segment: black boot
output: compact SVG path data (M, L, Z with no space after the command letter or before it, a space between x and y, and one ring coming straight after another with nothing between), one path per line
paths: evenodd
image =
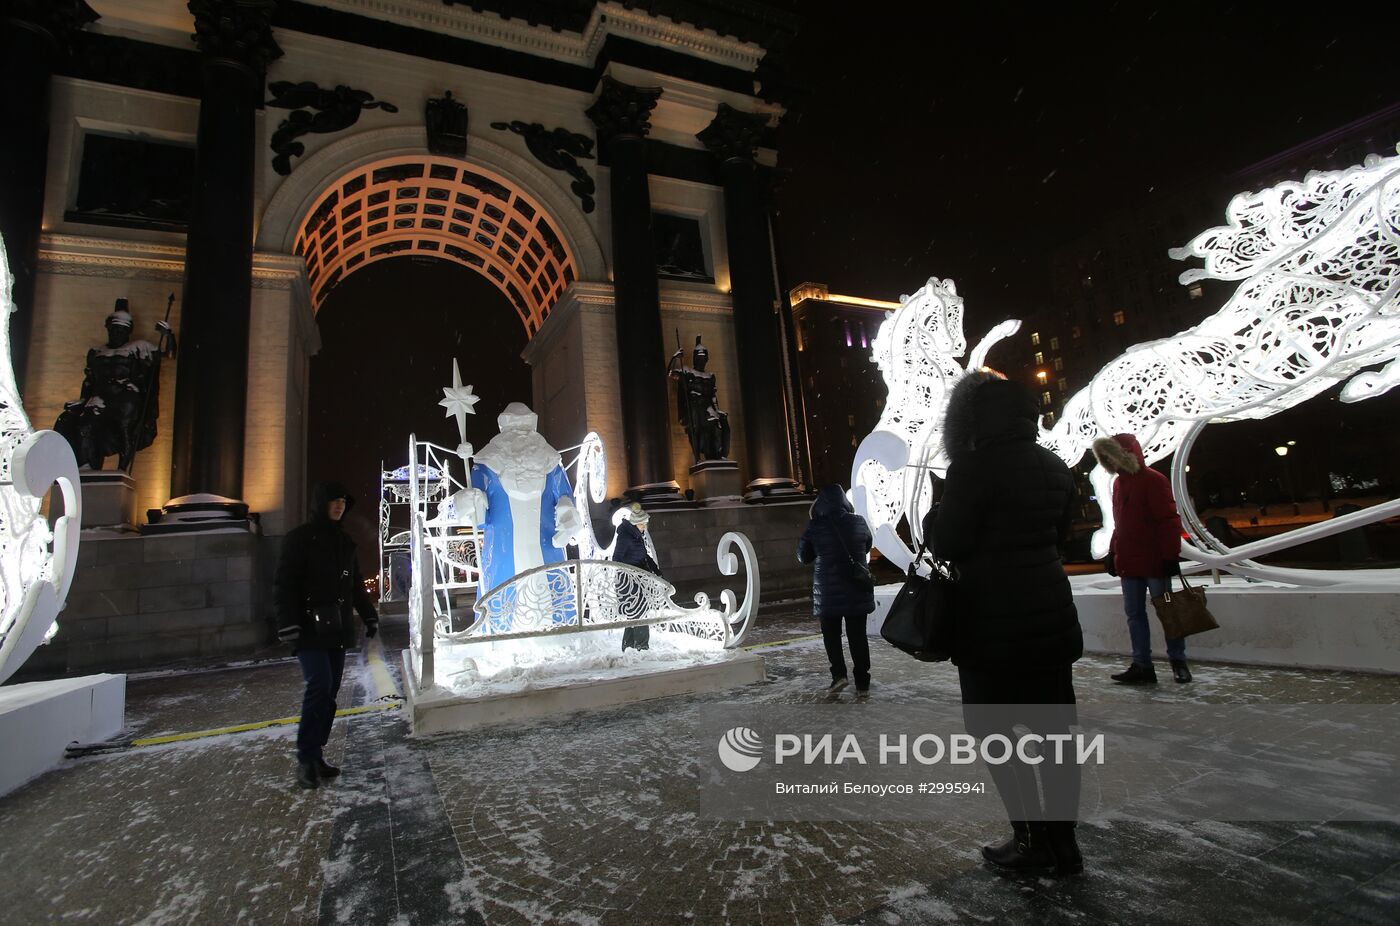
M330 779L339 776L341 772L340 768L332 766L326 763L323 758L316 761L316 766L318 777L322 780Z
M1053 821L1045 824L1048 847L1054 859L1056 873L1061 876L1081 874L1084 869L1083 858L1075 834L1076 823L1069 821Z
M296 781L299 786L304 789L315 789L318 785L318 774L316 765L312 762L299 762Z
M984 846L981 851L985 860L997 867L1011 871L1028 872L1047 870L1055 867L1056 862L1047 845L1043 824L1030 824L1019 821L1012 821L1013 837L999 846Z
M1154 667L1150 665L1143 665L1133 662L1124 672L1112 675L1111 679L1116 683L1132 685L1151 684L1156 684L1157 680Z
M1188 683L1192 681L1192 675L1186 660L1172 660L1171 665L1175 682L1180 683Z

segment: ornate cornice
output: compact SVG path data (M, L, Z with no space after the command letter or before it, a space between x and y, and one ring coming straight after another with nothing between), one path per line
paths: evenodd
M768 126L769 118L767 114L742 112L722 102L718 106L717 115L707 128L695 136L711 151L723 160L753 160L764 132Z
M56 47L66 49L74 33L99 19L99 15L83 0L0 0L0 20L13 20L27 25L46 34Z
M598 2L582 32L557 31L545 25L533 25L518 19L506 19L493 12L478 12L464 5L450 5L410 0L318 0L319 6L415 27L583 66L592 66L607 37L613 35L674 50L723 65L750 72L756 70L766 51L759 45L662 17L653 16L618 2Z
M185 251L183 247L153 244L144 242L54 234L44 234L40 240L39 271L53 274L128 279L178 281L183 279Z
M600 96L585 113L597 128L600 144L605 144L616 138L629 136L644 137L651 128L649 117L662 93L661 88L641 88L622 83L608 76L603 76Z
M211 58L235 62L261 75L270 63L284 54L273 37L270 22L276 5L275 0L189 0L188 6L194 17L195 31L192 37L199 50Z

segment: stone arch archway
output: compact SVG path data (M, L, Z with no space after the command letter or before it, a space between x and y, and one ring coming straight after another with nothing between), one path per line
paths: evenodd
M336 281L373 259L406 254L443 256L469 265L491 278L516 307L531 337L565 286L564 266L570 266L575 280L608 280L608 267L593 228L569 193L536 166L489 138L470 136L467 160L431 156L427 150L427 130L422 126L403 126L364 132L335 142L306 158L270 199L259 221L258 250L305 255L326 243L325 234L335 229L338 251L328 263L321 251L311 281L312 307L318 307L337 262L345 263L360 250L365 258L341 269ZM339 214L352 203L345 197L362 201L360 228L344 228L355 213ZM527 242L533 238L552 259L558 283ZM421 176L395 182L392 178L411 164L423 165ZM342 236L358 230L364 235L345 252ZM504 232L532 256L528 262L503 239ZM389 223L368 242L370 226L384 220ZM368 213L386 206L389 212L376 221L368 221ZM399 192L416 184L420 192L399 201ZM371 193L391 192L388 199L369 205ZM437 252L416 248L419 241L436 242ZM458 194L479 200L474 208L457 201ZM511 230L510 219L530 234L523 238ZM459 209L473 217L467 224L451 213ZM413 216L413 227L395 227L395 218L404 223ZM422 221L442 221L442 228L424 227ZM417 207L412 212L394 213L398 205ZM490 206L505 219L494 219L483 207ZM389 168L377 183L374 173ZM456 170L455 178L445 178L450 167ZM359 177L365 177L364 188L356 189ZM309 229L310 219L319 219L319 225ZM333 194L341 201L328 207ZM445 177L433 178L434 167Z
M381 159L353 169L333 182L300 225L292 252L305 260L313 307L317 310L334 287L352 273L379 260L408 255L427 256L456 262L482 273L505 294L531 337L538 331L549 311L579 274L576 259L555 228L555 221L539 202L494 172L439 156L404 155Z

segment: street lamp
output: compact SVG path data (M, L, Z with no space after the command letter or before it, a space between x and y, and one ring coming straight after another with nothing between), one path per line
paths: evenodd
M1286 487L1296 516L1300 513L1299 507L1297 502L1290 468L1286 459L1290 448L1297 441L1290 441L1285 445L1281 445L1274 448L1276 454L1283 460L1283 464Z

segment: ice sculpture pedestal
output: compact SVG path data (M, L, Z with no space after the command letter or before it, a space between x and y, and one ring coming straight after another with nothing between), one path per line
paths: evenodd
M0 795L4 795L58 764L70 742L93 743L114 737L123 728L126 675L102 675L0 686L0 755Z
M414 736L469 730L490 724L517 723L545 717L557 717L657 698L713 692L767 680L763 657L740 649L717 653L714 660L698 664L647 671L600 671L539 680L523 690L474 695L445 688L419 691L410 652L404 650L407 707Z
M1357 576L1343 587L1293 587L1271 582L1250 582L1227 575L1218 586L1208 576L1192 576L1191 583L1206 590L1208 606L1221 627L1187 639L1187 658L1261 665L1372 672L1400 673L1400 605L1393 587L1380 577ZM1127 655L1130 647L1119 581L1102 574L1071 578L1086 651ZM1160 623L1151 615L1154 659L1165 660L1165 647Z

